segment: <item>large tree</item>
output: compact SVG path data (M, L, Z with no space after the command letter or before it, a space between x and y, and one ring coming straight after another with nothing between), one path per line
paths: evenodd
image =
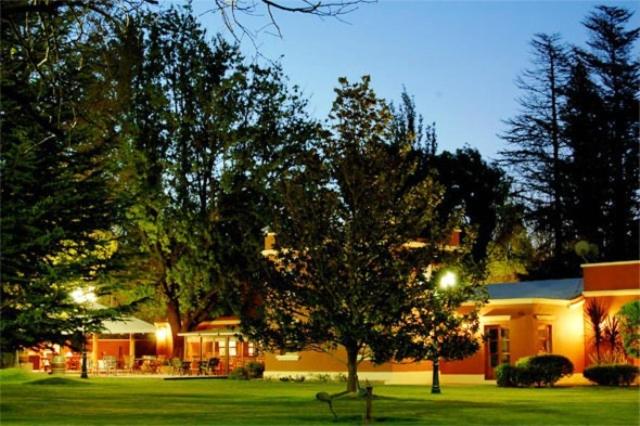
M416 181L416 157L412 152L411 140L399 142L394 137L391 113L385 102L375 96L368 77L353 85L341 78L331 114L331 131L310 145L301 165L290 170L277 189L284 196L271 227L277 235L279 249L266 260L266 276L257 283L255 300L259 302L253 314L244 318L244 329L270 349L289 350L312 349L324 351L345 350L348 376L347 390L356 390L358 364L367 357L378 363L388 360L398 351L399 333L409 332L403 326L410 319L415 300L416 279L431 263L452 263L461 253L445 248L451 231L457 224L455 218L439 224L434 211L444 190L430 176Z
M610 191L601 206L606 216L606 240L603 249L606 259L638 259L638 181L640 168L638 164L638 141L640 137L638 86L640 86L640 63L634 55L633 50L640 35L640 28L627 28L631 20L633 13L623 8L608 6L599 6L587 18L583 24L589 31L588 50L582 54L598 87L598 94L602 102L601 111L598 117L604 132L599 148L603 151L605 162L609 171L607 180L599 183ZM593 108L588 102L584 108ZM589 191L591 187L582 189Z
M287 89L279 68L245 64L238 50L220 38L210 39L187 7L142 17L124 37L123 46L132 48L123 53L131 62L129 95L131 102L123 123L128 138L120 153L127 165L122 179L135 202L127 212L131 221L127 231L131 246L142 248L141 269L166 305L167 316L173 332L176 354L181 350L177 333L191 329L200 322L239 307L235 303L256 263L261 247L262 228L269 223L269 186L300 140L304 141L315 128L304 115L304 103L295 90Z
M0 162L2 207L1 232L2 236L1 265L2 296L0 330L2 351L11 351L43 342L66 343L85 326L95 327L100 323L95 313L73 303L70 293L75 287L96 283L107 267L106 258L100 255L110 243L112 227L118 218L118 202L109 183L114 171L110 159L118 134L112 117L111 66L104 53L119 24L117 17L109 15L114 8L110 1L91 8L80 3L51 7L45 2L2 2L2 88L2 150ZM21 10L21 4L42 8Z
M527 218L536 236L539 251L546 253L541 260L548 274L563 274L567 267L563 254L568 250L565 246L566 218L564 192L564 166L566 162L566 146L562 136L562 125L560 117L560 109L562 101L562 88L566 79L566 54L558 35L536 34L531 43L533 49L532 68L527 70L518 78L517 83L523 94L518 100L521 108L519 114L506 121L507 131L501 136L510 145L501 152L503 162L514 172L519 186L520 196L525 202L527 209Z

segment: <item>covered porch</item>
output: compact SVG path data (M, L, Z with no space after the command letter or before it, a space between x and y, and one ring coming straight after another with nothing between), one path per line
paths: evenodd
M177 334L183 337L184 343L184 359L194 363L207 362L214 358L218 360L214 373L218 375L227 375L237 367L244 367L247 363L261 360L254 342L250 342L241 335L238 330L240 322L236 317L222 317L212 321L204 322L198 325L194 331Z

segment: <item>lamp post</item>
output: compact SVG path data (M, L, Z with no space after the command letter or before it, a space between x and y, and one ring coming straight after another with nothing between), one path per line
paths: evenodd
M78 288L71 293L73 300L78 304L85 304L89 302L96 302L96 297L92 287L88 287L90 288L84 289ZM83 340L82 344L81 367L81 378L88 379L87 359L86 344L86 331L84 323L82 330Z
M433 360L433 370L432 383L431 394L440 394L441 392L439 381L439 350L438 345L437 326L434 335L435 356ZM445 271L439 278L438 285L441 289L446 290L453 288L457 283L457 276L454 272L450 271Z

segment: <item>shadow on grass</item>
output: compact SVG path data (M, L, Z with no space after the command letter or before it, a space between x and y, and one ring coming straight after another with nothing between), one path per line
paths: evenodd
M59 377L50 377L52 378L47 378L24 383L30 385L52 385L73 386L86 386L90 384L88 383L77 380Z

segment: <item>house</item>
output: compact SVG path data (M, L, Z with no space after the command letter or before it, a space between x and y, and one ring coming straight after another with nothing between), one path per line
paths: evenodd
M261 360L261 356L258 354L254 343L243 339L239 331L240 319L234 316L223 316L211 321L201 322L193 331L177 334L183 337L184 344L183 355L184 360L205 360L217 357L220 361L217 373L224 375L229 374L234 368L246 365L249 362Z
M479 382L494 379L494 368L501 363L513 363L522 357L544 353L560 354L569 357L578 373L591 363L593 352L592 334L586 310L591 300L596 300L605 307L608 315L615 315L623 304L635 300L640 300L640 261L582 264L583 278L578 278L496 284L488 285L489 301L480 311L481 332L483 337L480 350L472 356L461 361L441 362L442 381L447 382ZM346 356L342 350L329 353L307 351L281 354L265 353L265 377L305 375L345 374ZM359 368L359 379L380 380L390 383L430 383L432 375L431 362L374 364L364 360ZM471 309L463 305L460 310Z
M152 324L131 316L128 316L116 321L104 321L101 333L93 333L87 336L86 350L89 370L97 371L103 360L110 359L115 361L115 368L122 369L127 369L134 365L136 359L141 359L146 356L168 356L171 350L167 345L167 333L170 337L169 325L165 323L158 323ZM51 365L54 356L61 355L66 358L66 370L77 371L81 370L81 353L74 351L70 348L59 345L45 345L41 348L24 350L19 356L21 364L26 364L34 370L47 370ZM95 303L96 310L103 307Z

